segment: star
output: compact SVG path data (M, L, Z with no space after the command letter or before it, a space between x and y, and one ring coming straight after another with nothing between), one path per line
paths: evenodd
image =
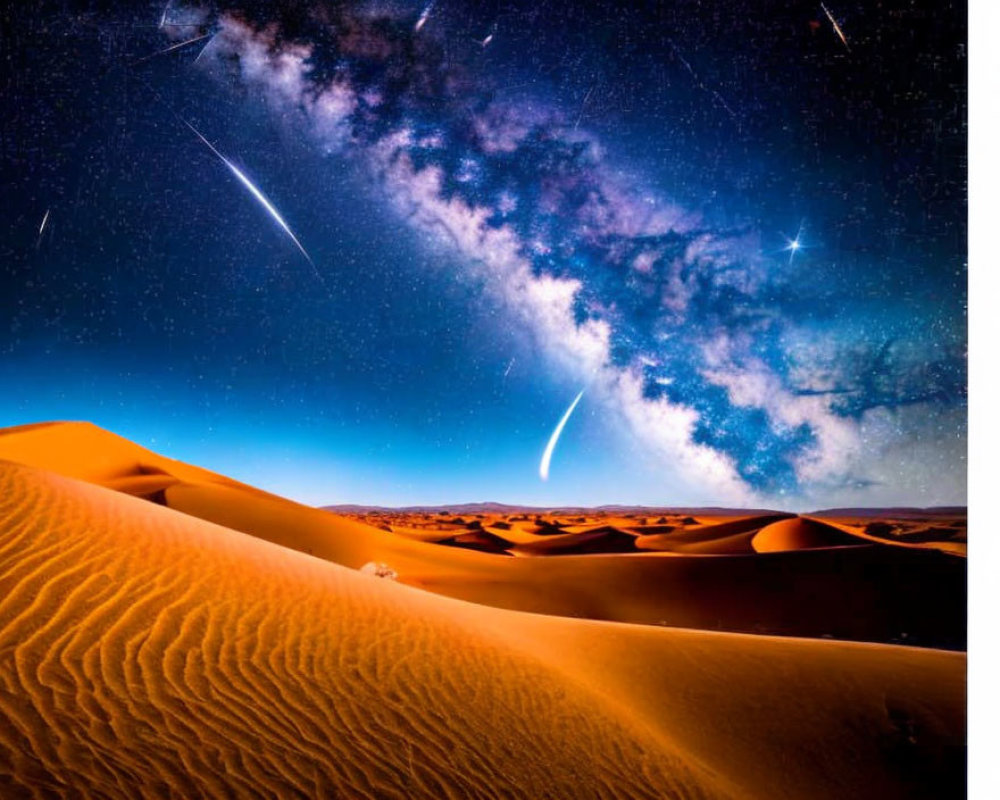
M801 223L794 238L785 237L787 244L781 251L789 253L789 263L791 263L796 253L797 253L805 247L802 241L802 230L803 226Z

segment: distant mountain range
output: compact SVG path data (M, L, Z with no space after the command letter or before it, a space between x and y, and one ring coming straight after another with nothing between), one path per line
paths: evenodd
M629 505L573 506L537 506L515 505L492 502L474 502L469 503L396 507L344 504L321 506L322 510L340 514L413 513L457 515L470 514L522 514L526 513L567 514L580 514L597 512L621 514L729 515L754 515L778 513L771 509L750 508L700 507L656 507ZM941 506L939 507L836 508L805 512L812 516L831 517L869 517L890 516L895 518L964 515L968 512L966 506Z

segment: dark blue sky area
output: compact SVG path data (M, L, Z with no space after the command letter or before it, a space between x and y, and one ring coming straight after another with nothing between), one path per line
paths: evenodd
M538 503L764 503L791 506L965 502L966 109L965 4L937 3L932 12L901 2L828 4L848 39L842 43L818 2L664 2L627 10L614 3L311 3L194 5L46 3L3 7L4 113L0 129L4 191L0 226L0 425L60 418L88 419L156 449L309 502L430 503L486 499ZM192 124L271 201L310 256L308 261L265 208L184 122ZM556 422L579 390L587 390L557 449L548 483L538 480L538 459Z

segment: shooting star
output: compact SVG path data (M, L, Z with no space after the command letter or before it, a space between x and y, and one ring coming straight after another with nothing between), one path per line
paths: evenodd
M512 357L509 362L503 374L503 378L506 378L509 374L517 358Z
M425 6L418 19L414 27L414 33L418 33L426 23L434 7L434 2L432 1Z
M160 22L158 28L162 29L166 23L167 16L171 3L168 1L163 10Z
M558 423L549 440L542 457L539 468L539 475L542 481L548 480L551 459L556 445L567 422L584 394L585 390L581 390Z
M36 249L38 249L41 245L43 234L46 228L50 213L50 209L47 209L44 215L39 228L37 237L36 242Z
M683 65L693 80L696 87L703 91L712 95L730 116L737 121L739 127L739 117L721 94L717 90L706 85L698 75L690 63L683 55L674 43L672 39L667 39L674 54Z
M596 86L594 83L588 91L581 105L580 110L573 128L574 132L576 131L584 114L588 102Z
M180 42L164 49L153 53L138 59L129 66L137 65L160 55L166 54L214 35L210 32L202 35Z
M840 26L825 4L821 3L821 7L832 26L834 31L841 41L847 50L848 52L852 51Z
M199 52L192 63L197 63L200 59L206 50L212 45L215 40L215 34L213 34L212 37L204 46Z
M317 278L326 287L325 283L318 272L312 259L278 211L258 188L250 181L248 177L231 162L190 123L184 120L185 123L208 148L225 164L232 173L267 211L272 218L276 221L293 242L312 267Z
M497 28L496 24L494 24L489 33L484 39L480 40L472 40L481 46L484 50L492 41Z

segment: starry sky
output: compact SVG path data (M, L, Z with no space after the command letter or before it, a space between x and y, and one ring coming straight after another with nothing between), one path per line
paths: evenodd
M762 505L801 509L838 505L940 505L966 502L966 13L964 3L671 0L626 7L613 1L377 2L191 3L4 3L1 22L3 199L0 232L0 426L55 419L87 419L156 450L309 503L416 504L489 500L538 504ZM538 463L554 426L582 390L542 481Z

